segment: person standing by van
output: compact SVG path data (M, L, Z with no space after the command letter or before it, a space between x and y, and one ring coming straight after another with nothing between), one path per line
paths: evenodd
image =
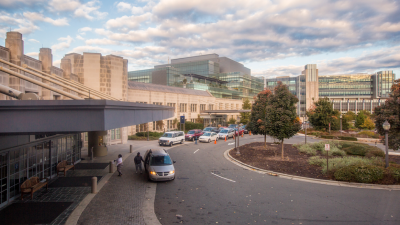
M118 155L117 164L117 170L119 174L118 176L121 176L122 174L121 170L122 170L123 163L122 162L122 155L120 154Z
M141 155L140 156L140 152L138 152L136 158L135 156L134 161L136 169L136 174L138 171L139 170L140 170L140 174L142 174L142 168L141 164L142 160L144 163L144 161Z

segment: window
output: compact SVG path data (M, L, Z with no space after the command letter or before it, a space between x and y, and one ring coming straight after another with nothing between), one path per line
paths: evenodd
M167 106L173 107L174 109L174 113L176 110L176 103L167 103Z
M154 105L162 105L162 102L153 102Z
M202 111L206 110L206 104L200 104L200 111Z
M197 112L197 104L191 104L191 112Z
M187 112L187 104L185 103L180 103L180 112Z
M84 139L85 142L88 141L88 132L85 132Z
M121 139L120 134L120 128L116 129L115 128L115 132L116 134L115 133L116 139Z
M209 104L209 110L213 110L213 106L215 106L213 104Z
M114 140L115 138L115 129L112 129L111 132L111 140Z

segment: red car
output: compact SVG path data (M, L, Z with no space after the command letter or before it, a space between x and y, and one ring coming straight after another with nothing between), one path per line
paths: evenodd
M239 128L239 132L237 128L233 129L235 130L235 136L242 135L244 132L245 131L241 128Z
M187 140L194 141L196 137L197 140L202 134L203 136L203 131L200 129L193 129L195 130L191 130L187 132L189 133L185 134L185 140Z

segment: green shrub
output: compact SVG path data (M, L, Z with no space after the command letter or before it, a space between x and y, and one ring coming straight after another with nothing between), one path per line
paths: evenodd
M185 134L186 132L187 131L195 129L199 129L203 130L204 128L204 124L202 123L194 123L189 121L185 121ZM177 125L178 129L180 127L180 123L178 121ZM183 126L182 124L182 128L183 130Z
M342 148L346 153L350 155L354 155L365 156L368 151L368 149L363 146L351 146L353 147Z
M292 146L296 147L299 151L299 152L314 156L316 155L316 151L312 146L312 144L308 144L309 143L305 144L296 144Z
M395 179L397 180L395 181L399 181L400 179L400 167L393 167L392 165L388 167L387 170L390 175Z
M341 140L355 141L359 140L358 139L354 137L341 136L337 137Z
M365 130L366 131L362 131L358 133L358 134L361 138L362 136L370 138L379 138L379 134L375 134L373 131L369 131Z
M341 168L337 170L334 174L336 180L354 182L366 183L370 183L383 179L384 175L384 169L381 167L373 165L357 164L353 165L347 166Z
M312 144L313 148L317 150L318 151L323 151L325 148L325 144L330 144L330 148L332 149L332 147L342 148L341 144L339 143L341 142L335 141L320 141L322 142L317 142Z
M334 136L322 135L321 134L321 138L328 139L334 139Z
M378 149L371 149L373 150L369 150L365 155L365 156L370 158L371 157L383 157L381 158L385 157L385 153L382 150Z
M331 158L329 160L329 171L335 171L341 168L352 165L360 164L365 165L370 165L381 166L385 165L381 158L376 157L370 158L366 158L350 156L343 156L345 157L341 157ZM308 161L310 165L314 165L321 166L322 168L322 172L326 174L326 157L315 156L314 157L310 157Z
M149 137L157 137L157 138L162 136L163 134L163 132L149 132ZM139 137L147 137L147 132L137 132L135 135Z

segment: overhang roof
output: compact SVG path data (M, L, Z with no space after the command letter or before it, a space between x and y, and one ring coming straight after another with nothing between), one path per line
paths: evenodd
M13 101L9 100L4 100L0 102L0 135L23 134L50 133L68 133L94 131L102 131L139 124L166 119L170 118L174 116L174 107L120 101L104 100L17 100Z

